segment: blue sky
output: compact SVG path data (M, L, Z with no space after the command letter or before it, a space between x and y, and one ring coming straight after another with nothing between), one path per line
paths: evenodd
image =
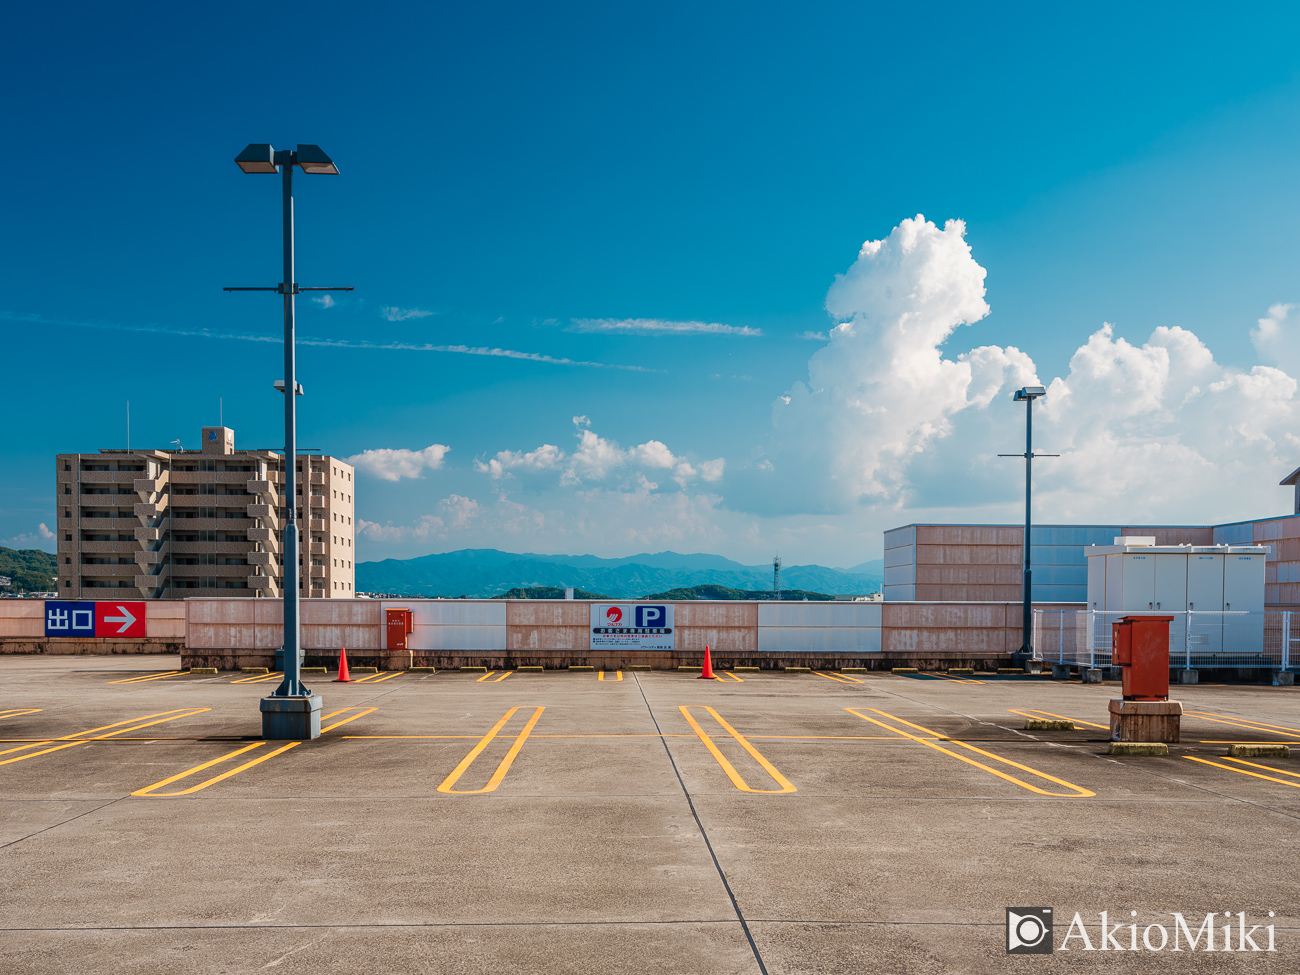
M1019 448L1021 413L1006 397L1026 377L1061 381L1042 432L1066 457L1042 482L1040 521L1215 521L1285 513L1289 494L1275 482L1300 463L1295 417L1297 267L1298 11L1291 5L1095 5L1079 8L866 5L321 5L244 8L29 6L10 15L2 66L7 96L0 313L9 415L1 433L0 544L53 548L38 526L53 520L53 454L124 444L126 399L131 399L133 445L197 444L199 426L216 423L218 398L241 446L278 446L278 305L270 295L223 295L221 286L278 281L278 181L242 175L230 160L249 141L320 143L344 175L298 179L299 283L355 285L333 308L300 301L302 405L299 443L360 460L358 556L406 556L469 546L618 556L673 547L759 562L780 550L786 562L852 565L880 555L880 530L913 520L993 521L1019 518L1019 472L993 455ZM975 290L896 343L889 330L917 315L878 303L870 286L827 315L828 292L852 268L906 290L950 280ZM783 398L802 382L813 404L788 418ZM507 349L563 362L418 348ZM891 383L940 391L907 405ZM895 230L920 213L935 226L914 236ZM893 241L863 259L863 241ZM1010 351L962 359L974 347Z

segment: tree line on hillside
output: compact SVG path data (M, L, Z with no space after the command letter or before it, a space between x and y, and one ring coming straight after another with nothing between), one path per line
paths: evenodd
M53 554L38 550L17 550L0 547L0 576L10 577L11 585L6 588L0 588L0 592L40 592L54 590L57 579L57 557Z
M699 600L776 600L776 594L770 590L744 590L714 585L700 585L692 587L680 587L657 593L652 593L638 598L646 600L680 601ZM534 586L512 588L506 593L491 597L495 599L565 599L565 589L557 587ZM802 590L783 590L780 595L781 601L818 601L833 600L834 596L822 593ZM575 588L574 598L580 600L615 600L612 597Z

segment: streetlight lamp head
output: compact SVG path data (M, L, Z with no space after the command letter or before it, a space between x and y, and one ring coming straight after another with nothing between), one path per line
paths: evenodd
M274 160L274 148L268 144L250 144L235 158L235 162L244 173L253 174L275 174L277 170Z
M1016 391L1013 398L1015 402L1030 400L1045 396L1046 392L1045 387L1039 386L1027 386Z
M339 170L333 161L319 146L298 144L297 149L297 163L306 174L318 174L339 175Z

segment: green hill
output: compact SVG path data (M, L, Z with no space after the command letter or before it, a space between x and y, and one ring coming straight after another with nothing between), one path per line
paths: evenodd
M8 576L11 580L11 585L6 588L0 588L0 592L34 592L51 591L55 589L57 572L57 557L53 554L38 550L17 550L0 547L0 576Z
M650 594L642 598L649 600L682 601L689 600L774 600L775 594L770 590L743 590L714 585L699 585L691 587L681 587L668 590L664 592ZM802 590L781 590L781 600L790 602L803 601L820 601L833 600L833 595Z
M556 587L536 586L534 587L516 587L503 594L491 597L495 599L565 599L565 589ZM603 600L611 598L601 594L592 593L579 589L575 589L574 598L581 600Z

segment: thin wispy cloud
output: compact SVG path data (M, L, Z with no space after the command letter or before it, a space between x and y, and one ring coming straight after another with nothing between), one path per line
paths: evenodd
M606 363L495 347L471 346L461 344L443 345L396 342L387 343L336 339L322 339L299 336L296 343L301 346L363 350L390 351L433 352L504 358L564 366L574 366L651 373L664 371L641 366ZM282 344L282 336L275 335L111 323L59 320L37 315L0 311L0 319L36 325L70 327L235 341Z
M336 302L330 294L325 294L318 297L312 297L311 300L315 303L326 309L335 307Z
M761 329L717 323L693 321L674 321L655 319L574 319L565 330L582 333L660 335L694 335L698 334L755 337L763 335Z
M404 309L392 306L386 306L381 309L381 316L391 322L397 322L428 317L434 314L433 312L416 308Z
M796 334L796 338L804 340L819 341L829 341L829 337L828 333L819 331L806 331Z

